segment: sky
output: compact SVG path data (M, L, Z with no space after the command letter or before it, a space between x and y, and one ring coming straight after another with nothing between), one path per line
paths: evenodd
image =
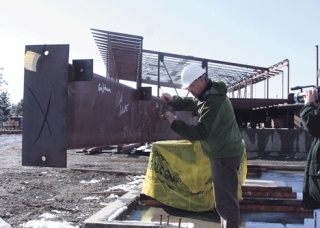
M94 72L101 75L105 75L105 67L92 35L90 28L141 36L143 37L143 48L150 50L251 65L268 67L288 58L290 65L290 77L289 86L306 85L316 85L317 81L316 74L316 45L320 45L320 0L223 0L115 0L0 0L0 68L4 78L8 85L0 89L9 93L11 103L18 103L23 97L24 65L25 45L58 44L70 44L69 63L74 59L94 59ZM277 98L283 93L279 87L281 79L276 79L275 85L270 88Z

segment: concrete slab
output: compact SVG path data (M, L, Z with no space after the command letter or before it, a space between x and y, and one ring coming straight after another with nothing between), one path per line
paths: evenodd
M139 200L141 185L133 191L129 192L85 221L84 228L93 227L97 228L102 227L126 227L130 228L137 227L178 227L180 220L180 227L205 227L216 228L220 227L220 220L219 215L213 212L203 212L199 213L180 210L167 207L153 207L140 204ZM293 228L312 227L313 217L313 213L273 212L241 211L241 227L264 228L269 228L288 227ZM262 186L289 186L302 192L302 186L303 174L296 172L277 172L273 171L264 173L261 177L254 179L247 179L245 184L253 186L257 185Z
M111 204L105 207L101 210L84 221L84 225L83 227L87 228L92 227L96 227L99 225L108 225L108 222L113 221L117 219L132 210L137 206L141 189L141 185L139 186L122 196Z
M312 218L308 219L305 219L304 222L304 228L315 228L315 223L314 219L310 219Z

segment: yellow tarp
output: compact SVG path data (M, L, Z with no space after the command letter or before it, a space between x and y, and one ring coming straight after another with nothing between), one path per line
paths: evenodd
M212 186L210 162L203 152L199 142L192 142L185 140L180 140L176 141L164 141L153 143L152 148L152 152L150 155L148 167L142 189L142 193L151 197L169 206L185 210L199 212L212 210L214 206L213 190ZM241 185L245 182L247 171L247 160L245 146L244 149L244 154L238 174L239 184L238 196L241 201L242 199Z

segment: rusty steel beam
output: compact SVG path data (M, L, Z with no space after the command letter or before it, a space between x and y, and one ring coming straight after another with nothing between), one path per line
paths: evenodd
M139 99L139 91L122 84L98 75L94 75L93 80L89 82L74 82L69 84L68 115L68 148L83 148L93 146L113 145L140 142L150 142L159 140L174 139L180 138L170 128L168 123L160 116L169 108L166 103L158 98L153 97L149 100L143 100ZM177 116L188 121L193 120L190 112L176 112Z
M23 106L24 118L22 153L22 164L28 166L67 167L67 157L66 153L68 149L84 148L142 142L151 142L160 140L179 139L181 138L171 130L169 124L162 118L162 114L171 108L163 101L152 95L148 88L135 89L105 77L91 73L92 67L89 61L84 61L83 67L78 61L77 66L68 64L69 50L69 45L35 45L26 47L26 51L24 79L24 102ZM176 112L177 117L189 123L195 123L195 119L190 112Z

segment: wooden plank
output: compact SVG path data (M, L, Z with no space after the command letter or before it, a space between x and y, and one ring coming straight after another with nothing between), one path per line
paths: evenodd
M302 200L294 199L288 199L266 198L259 198L243 197L243 200L240 202L243 206L244 204L253 205L273 205L292 206L298 206L298 207L302 206Z
M241 187L243 192L292 192L292 187L288 186L279 186L275 187L271 186L270 187L264 186L252 186L242 185L242 187Z
M243 197L251 197L268 198L289 198L296 199L297 195L295 192L275 192L269 191L271 192L263 191L259 192L249 191L243 191L242 194Z
M248 164L247 165L248 170L252 170L250 169L255 170L259 169L261 172L266 172L268 170L267 166L256 165Z
M308 209L306 209L301 206L292 206L274 205L246 205L240 204L240 210L251 211L261 211L280 212L294 212L309 213L313 211L314 210Z
M301 200L285 199L277 200L279 199L252 199L244 198L240 203L240 208L241 210L250 211L261 211L284 212L296 212L309 213L314 211L310 209L306 209L302 207L302 202ZM168 207L168 206L164 204L153 198L143 194L140 194L140 202L146 205L156 207Z

